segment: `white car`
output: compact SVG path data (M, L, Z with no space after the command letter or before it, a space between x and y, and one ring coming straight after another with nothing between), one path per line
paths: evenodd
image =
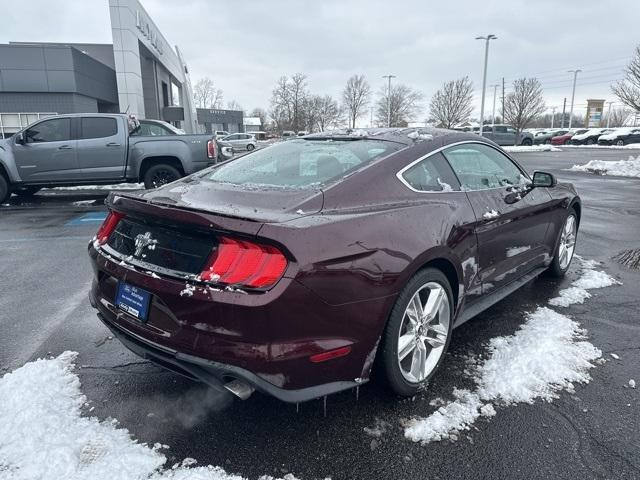
M256 148L257 142L254 136L250 134L246 133L234 133L223 138L222 141L227 143L232 146L234 151L244 151L242 150L251 151Z

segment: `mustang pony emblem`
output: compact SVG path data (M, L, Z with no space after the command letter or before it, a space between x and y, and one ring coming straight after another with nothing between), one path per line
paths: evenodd
M141 256L144 249L147 248L150 250L154 250L158 240L153 239L150 232L146 232L145 234L138 234L135 238L135 247L134 256L137 257Z

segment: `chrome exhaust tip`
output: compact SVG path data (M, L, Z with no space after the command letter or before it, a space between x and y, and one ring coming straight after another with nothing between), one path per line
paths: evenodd
M227 390L242 400L248 399L254 391L254 388L246 382L236 379L223 385Z

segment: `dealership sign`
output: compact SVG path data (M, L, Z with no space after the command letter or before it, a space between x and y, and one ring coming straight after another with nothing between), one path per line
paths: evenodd
M150 23L142 13L138 10L136 10L136 26L146 39L147 38L154 49L161 55L163 54L163 50L162 43L159 38L159 36Z

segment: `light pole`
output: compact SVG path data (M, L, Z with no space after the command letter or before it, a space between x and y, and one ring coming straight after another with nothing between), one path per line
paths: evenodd
M495 132L495 114L496 104L497 88L501 85L496 84L491 86L495 87L494 88L493 104L492 115L492 123L493 127L492 128L494 134Z
M551 129L553 129L554 125L554 121L555 117L556 107L552 107L552 112L551 125Z
M607 119L607 128L611 127L610 126L611 112L612 103L614 102L609 102L608 108Z
M387 109L387 127L391 127L391 110L390 112L391 104L391 79L397 77L394 75L386 75L382 77L388 79L388 88Z
M484 135L483 134L484 107L485 101L486 79L487 75L488 53L490 40L497 39L497 36L490 34L486 36L480 36L476 37L476 40L485 40L485 51L484 68L483 77L482 92L481 101L480 124L480 136Z
M582 71L579 69L575 69L577 70L569 70L568 72L574 74L573 85L571 103L570 109L569 126L568 124L569 129L571 129L572 121L572 117L574 105L574 101L576 85L577 77L578 73Z

